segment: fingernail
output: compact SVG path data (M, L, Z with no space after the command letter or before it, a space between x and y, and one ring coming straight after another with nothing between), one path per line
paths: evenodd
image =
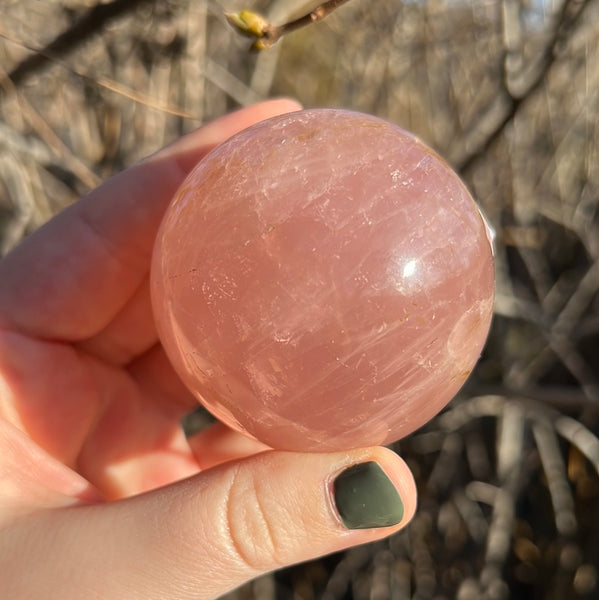
M339 474L333 484L335 506L344 525L349 529L362 529L392 526L397 524L402 520L404 512L404 505L396 488L380 466L376 462L372 461L351 466Z

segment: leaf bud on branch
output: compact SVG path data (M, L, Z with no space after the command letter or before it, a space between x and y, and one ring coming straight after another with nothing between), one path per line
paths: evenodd
M225 13L226 19L238 32L255 40L250 49L256 51L264 50L271 47L284 35L323 19L348 0L329 0L315 7L312 11L296 19L281 25L275 25L263 16L250 10L245 10L235 13Z

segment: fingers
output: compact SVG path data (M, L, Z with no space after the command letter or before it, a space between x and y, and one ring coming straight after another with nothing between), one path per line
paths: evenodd
M37 523L26 526L31 528L12 545L6 572L14 578L19 564L36 565L14 585L22 585L27 593L12 593L11 598L39 597L31 587L38 580L54 582L53 597L67 597L74 588L81 598L92 592L94 596L115 599L208 600L213 599L263 573L355 545L378 540L400 530L413 517L416 501L414 483L406 465L393 452L377 447L343 453L308 455L270 451L239 461L225 464L163 489L112 504L55 510L52 522L36 514Z
M220 118L187 135L179 140L154 154L146 162L153 162L162 160L165 156L176 160L183 171L187 172L191 170L206 153L206 152L238 132L258 122L277 115L301 109L301 105L293 100L282 98L262 102Z
M0 263L0 326L18 329L25 334L66 341L79 341L97 334L119 313L123 313L128 301L139 287L147 273L155 236L165 208L177 188L194 164L214 146L249 125L267 117L299 108L295 101L277 100L250 107L222 118L200 129L141 163L116 176L55 218L31 236ZM127 342L133 347L136 342L134 337Z
M218 421L189 439L188 443L200 469L204 470L229 461L247 457L262 452L269 451L269 447L258 441L234 431Z
M27 435L31 443L41 448L50 456L76 470L110 498L127 496L161 486L197 472L198 467L186 441L178 421L194 401L173 373L160 348L144 355L138 369L144 373L137 380L128 373L83 356L67 344L35 340L14 332L0 332L0 417ZM0 434L0 474L4 475L3 468L3 436ZM132 365L131 372L136 375L137 365Z

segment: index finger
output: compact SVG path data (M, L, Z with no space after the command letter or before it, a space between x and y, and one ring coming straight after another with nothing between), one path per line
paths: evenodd
M281 99L261 103L223 117L199 129L140 163L117 175L57 216L29 237L0 263L0 327L15 329L28 335L67 341L83 340L98 333L110 322L139 287L148 272L154 239L165 209L176 190L190 170L209 150L235 133L262 119L301 108L295 101Z

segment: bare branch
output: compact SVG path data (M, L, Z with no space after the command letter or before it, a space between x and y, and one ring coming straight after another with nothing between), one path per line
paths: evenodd
M0 24L0 37L8 41L35 53L32 57L40 57L49 63L39 63L41 69L41 64L48 64L57 65L74 75L90 83L126 98L132 101L158 111L196 121L200 120L199 116L183 110L179 107L157 102L151 97L141 92L137 91L109 78L97 75L91 76L67 63L58 56L53 55L51 51L44 48L35 48L17 40L2 29ZM6 92L7 87L16 86L9 73L0 70L0 93ZM20 66L10 72L19 72ZM26 58L21 64L28 64Z
M535 92L541 88L554 64L560 56L560 45L580 23L587 7L591 4L590 0L583 0L579 3L575 0L566 0L556 20L551 39L535 66L534 70L529 74L530 79L526 88L522 90L518 96L512 96L506 87L498 97L493 99L488 110L476 119L477 127L480 119L485 117L489 112L500 112L495 125L482 141L478 144L461 159L454 164L457 171L463 174L469 170L480 157L484 155L495 142L499 139L509 123L512 122L521 107ZM499 103L500 109L496 111Z
M114 0L109 3L99 3L95 5L86 12L74 23L56 37L41 50L35 54L26 58L8 73L8 77L14 85L18 85L29 75L36 72L45 67L55 58L61 58L67 55L89 40L90 36L99 32L111 21L131 11L149 0Z

